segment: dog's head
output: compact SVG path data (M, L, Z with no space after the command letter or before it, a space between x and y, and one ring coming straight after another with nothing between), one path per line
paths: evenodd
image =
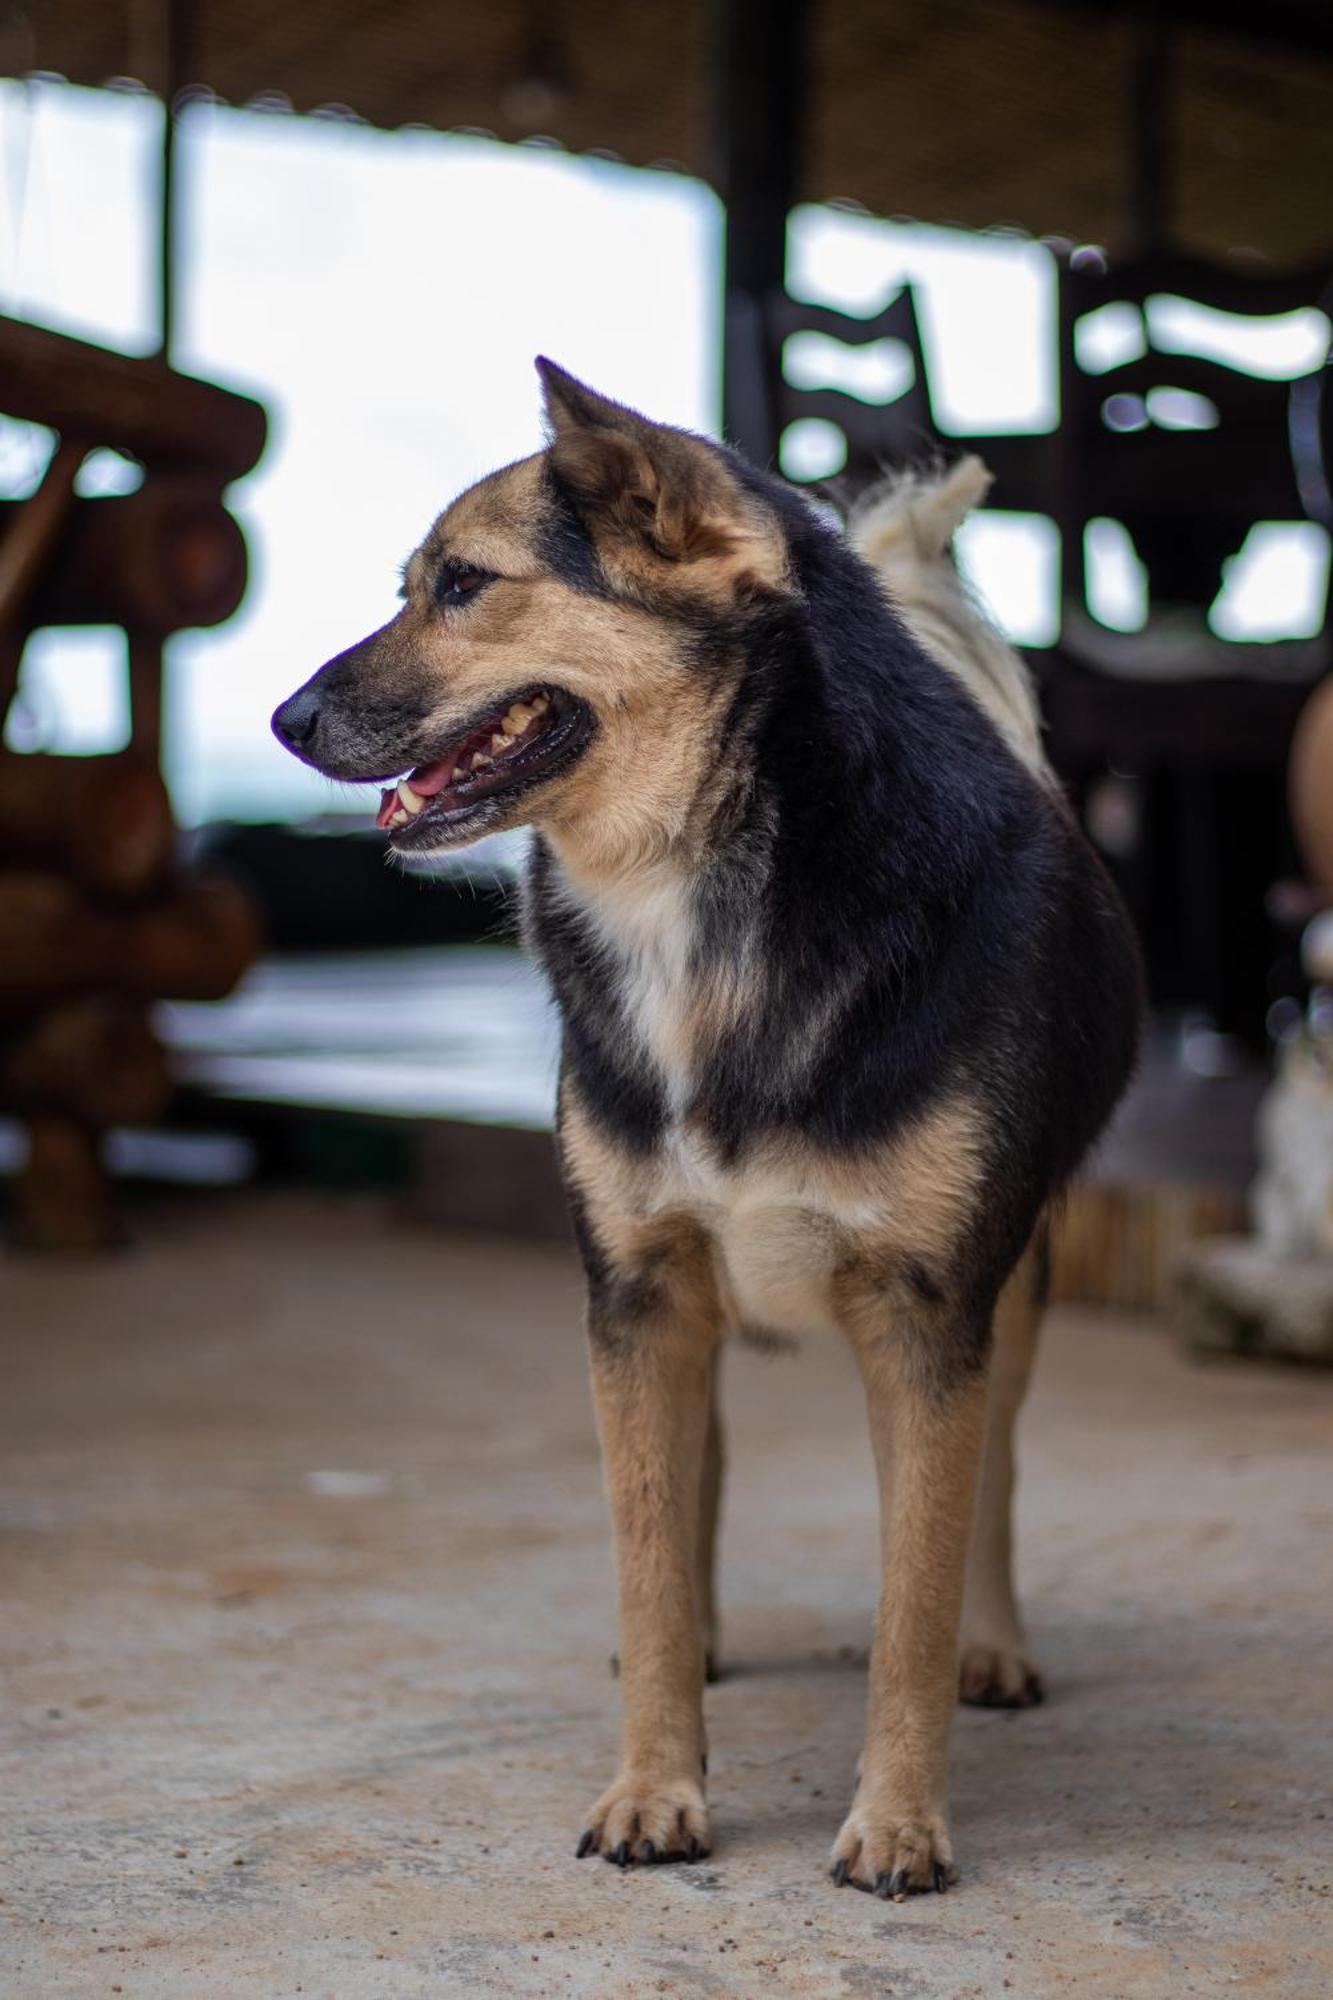
M330 661L274 714L273 728L287 748L329 777L390 782L378 819L397 850L418 855L528 822L568 834L605 854L654 847L679 832L724 747L718 739L740 669L741 633L758 606L790 592L787 543L775 512L740 480L728 454L697 437L644 419L540 361L550 439L546 450L489 476L446 509L405 566L402 610L382 629Z

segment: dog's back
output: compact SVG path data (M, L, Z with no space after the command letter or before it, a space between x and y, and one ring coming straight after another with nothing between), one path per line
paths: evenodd
M970 454L948 467L890 473L865 492L851 513L847 529L854 548L878 573L896 608L921 644L964 684L1024 763L1047 774L1036 694L1026 665L990 622L957 571L950 552L953 536L967 515L985 498L993 478L979 458Z

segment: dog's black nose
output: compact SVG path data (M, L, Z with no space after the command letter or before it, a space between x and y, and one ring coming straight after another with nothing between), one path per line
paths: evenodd
M272 719L272 726L275 733L288 748L299 754L309 749L313 741L319 722L319 697L312 686L308 685L298 691L277 709Z

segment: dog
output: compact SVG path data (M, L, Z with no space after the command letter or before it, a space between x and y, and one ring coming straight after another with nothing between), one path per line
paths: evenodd
M945 1798L947 1749L955 1698L1026 1705L1041 1695L1014 1599L1009 1546L1014 1422L1032 1359L1052 1206L1116 1105L1136 1058L1140 983L1136 948L1116 894L1047 770L1026 670L971 606L947 553L954 529L988 483L978 462L889 482L841 529L796 491L720 446L622 408L541 359L548 444L455 499L404 566L403 607L384 627L326 664L274 716L279 740L331 778L386 783L378 820L399 856L425 855L523 824L533 827L525 930L552 981L564 1024L557 1143L586 1281L589 1355L619 1576L623 1749L618 1773L587 1816L577 1850L623 1864L696 1859L710 1850L702 1689L716 1638L712 1570L722 1457L714 1368L723 1336L835 1335L851 1343L863 1380L881 1489L884 1576L872 1647L866 1740L851 1808L832 1849L833 1879L888 1897L946 1888L956 1877Z

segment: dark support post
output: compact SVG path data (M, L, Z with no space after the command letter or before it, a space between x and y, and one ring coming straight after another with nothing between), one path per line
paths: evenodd
M1128 241L1120 247L1139 257L1163 248L1170 232L1174 175L1170 127L1173 107L1173 34L1158 5L1149 0L1131 14L1132 51L1130 64L1126 172L1125 231Z
M178 124L177 103L180 92L188 81L189 57L190 0L159 0L160 14L162 92L164 112L160 177L159 225L159 353L169 361L175 333L176 307L176 256L179 202L177 159Z
M771 462L777 450L776 387L780 358L769 332L765 306L784 282L788 214L799 193L805 69L804 54L805 0L716 0L713 96L717 184L725 205L723 378L723 434L759 465Z

